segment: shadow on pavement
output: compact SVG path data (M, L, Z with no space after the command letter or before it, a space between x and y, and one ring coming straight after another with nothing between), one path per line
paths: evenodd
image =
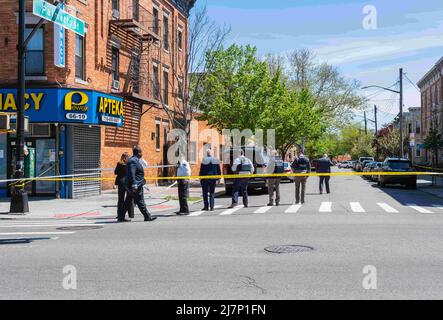
M40 238L10 238L0 239L0 245L22 244L27 244L31 243L35 241L45 240L49 240L52 238L47 237L44 237Z

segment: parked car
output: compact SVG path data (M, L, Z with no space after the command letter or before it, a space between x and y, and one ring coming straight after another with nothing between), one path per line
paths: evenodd
M362 172L364 167L364 163L366 160L366 164L368 162L374 161L374 158L372 157L360 157L355 167L355 170L359 172Z
M371 174L370 179L370 180L376 182L378 181L378 174L375 173L380 172L381 169L383 164L382 162L376 162L374 166L371 169L372 176Z
M285 174L289 174L292 173L291 164L290 162L284 162L284 172ZM281 181L285 181L294 182L294 177L290 177L286 176L281 179Z
M262 148L254 147L231 147L224 151L223 158L223 175L230 175L234 174L232 171L232 166L235 159L240 153L240 149L243 149L245 151L245 155L253 162L254 168L254 174L266 174L266 166L269 162L269 158ZM260 177L254 177L249 179L248 187L252 189L261 189L267 193L267 179ZM233 186L234 179L225 178L224 180L226 194L231 194Z
M352 168L353 164L352 161L344 161L338 164L338 168L342 168L343 169L348 168Z
M316 171L317 167L318 160L317 159L313 159L313 161L312 159L310 163L311 169L311 171Z
M361 177L368 179L369 179L370 175L369 176L369 172L370 174L372 167L377 163L373 161L368 162L364 161L365 162L367 163L363 166L362 172L367 173L368 173L368 175L364 175Z
M409 188L415 189L417 185L417 175L379 175L378 180L378 186L384 187L388 184L400 184L404 185ZM386 172L413 172L414 169L410 160L403 158L386 158L380 170L381 173Z

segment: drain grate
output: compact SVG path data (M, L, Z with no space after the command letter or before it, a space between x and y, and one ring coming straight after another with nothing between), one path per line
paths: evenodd
M280 254L289 253L298 253L309 252L314 250L314 248L308 246L300 245L273 245L275 246L270 246L265 248L264 250L271 253L276 253Z
M74 231L89 230L100 229L104 227L102 226L68 226L66 227L61 227L57 228L57 230Z

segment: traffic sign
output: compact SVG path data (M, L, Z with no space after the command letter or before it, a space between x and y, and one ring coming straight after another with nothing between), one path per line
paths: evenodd
M44 0L33 0L33 14L47 20L52 22L60 26L70 30L84 37L86 27L85 26L85 22L70 14L65 11L59 7L55 6Z

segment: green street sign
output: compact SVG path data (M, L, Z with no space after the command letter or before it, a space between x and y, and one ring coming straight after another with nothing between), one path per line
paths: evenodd
M84 37L85 31L85 22L68 13L60 8L55 6L44 0L33 0L33 14L42 18L50 21L60 26L70 30Z

